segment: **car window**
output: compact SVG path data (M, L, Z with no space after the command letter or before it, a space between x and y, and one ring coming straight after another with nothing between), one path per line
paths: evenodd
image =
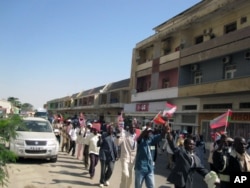
M17 131L21 131L36 132L53 132L52 128L48 122L38 121L24 121L24 123L22 125L18 126L18 127Z

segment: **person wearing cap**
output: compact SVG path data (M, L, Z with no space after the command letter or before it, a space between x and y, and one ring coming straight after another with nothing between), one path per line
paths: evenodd
M155 150L152 150L151 147L155 147L155 145L159 143L165 135L165 129L163 128L162 132L159 134L153 134L153 131L151 127L152 122L148 121L145 128L137 139L137 152L135 162L135 169L134 167L135 173L135 188L141 188L145 180L145 183L147 188L154 188L155 186L154 171L155 165L154 167L154 162Z
M170 183L174 184L175 188L193 188L193 177L195 172L197 172L202 176L204 177L204 180L207 184L209 188L213 188L215 187L215 183L219 183L220 181L217 175L214 171L210 171L205 168L204 167L201 163L200 159L199 158L194 152L195 144L194 140L190 137L185 138L183 147L178 147L174 141L173 136L171 133L171 128L168 124L167 127L167 139L169 143L170 147L174 153L176 162L174 167L170 173L167 179Z

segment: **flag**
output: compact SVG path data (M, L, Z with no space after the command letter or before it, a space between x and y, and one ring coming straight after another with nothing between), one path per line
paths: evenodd
M166 107L163 112L163 116L172 117L173 113L176 111L177 107L176 105L172 105L172 104L166 102Z
M228 111L221 115L210 121L210 128L213 129L225 126L226 127L228 126L230 119L231 121L232 112L233 111L229 110Z
M101 129L101 124L97 122L93 122L92 124L92 128L96 129L99 133Z
M154 118L152 121L156 124L165 124L166 122L166 121L162 119L161 112L161 110Z

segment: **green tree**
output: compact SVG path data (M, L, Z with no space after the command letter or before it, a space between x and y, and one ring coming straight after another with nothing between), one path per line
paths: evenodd
M32 105L29 103L23 103L21 107L21 111L32 111L33 109L33 105Z
M10 138L15 138L17 133L16 134L16 129L18 125L21 125L22 121L22 119L17 115L13 115L8 118L4 118L0 119L0 183L3 187L3 185L7 185L8 181L8 174L6 166L7 163L11 162L15 162L17 158L17 156L6 147L6 143L8 143Z

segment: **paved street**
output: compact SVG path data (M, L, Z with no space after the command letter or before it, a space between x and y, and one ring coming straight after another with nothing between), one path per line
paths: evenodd
M65 153L60 152L59 158L57 163L51 163L46 161L36 160L23 160L15 164L8 164L9 175L10 175L8 188L84 188L89 188L98 187L99 183L100 171L100 164L97 165L95 177L91 180L89 177L88 172L84 167L82 161L79 160ZM156 182L156 188L173 188L174 186L170 184L166 181L166 177L168 176L169 172L166 168L165 159L166 153L158 156L156 164L155 178ZM117 161L115 167L114 172L111 178L109 188L118 188L120 183L120 178L121 170L120 161ZM201 188L206 187L201 177L198 174L195 178L195 188Z

